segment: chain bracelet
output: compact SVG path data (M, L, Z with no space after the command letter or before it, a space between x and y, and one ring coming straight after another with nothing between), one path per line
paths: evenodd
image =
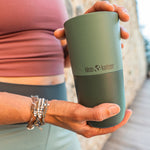
M33 130L35 126L41 128L39 127L45 124L44 118L45 120L45 116L47 109L48 105L49 106L48 102L49 101L44 98L40 98L36 95L37 96L31 96L32 100L31 111L31 117L29 123L28 121L27 129L29 130Z

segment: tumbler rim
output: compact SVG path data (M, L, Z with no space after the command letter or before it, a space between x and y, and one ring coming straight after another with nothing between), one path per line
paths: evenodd
M65 26L70 23L77 19L84 17L96 15L94 14L99 14L97 15L102 14L109 14L118 15L118 13L110 11L96 11L98 12L94 12L80 15L73 17L64 22L64 26Z

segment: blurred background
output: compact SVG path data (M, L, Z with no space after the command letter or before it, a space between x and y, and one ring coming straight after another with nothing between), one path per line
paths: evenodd
M127 9L130 16L130 21L126 23L120 22L126 28L130 35L130 39L121 41L124 43L124 48L122 49L123 59L124 78L125 86L126 107L132 108L133 112L132 117L126 125L115 132L114 133L95 137L88 139L81 136L78 136L82 146L82 150L150 150L150 141L149 143L150 135L150 121L149 117L150 113L150 78L149 80L150 74L150 21L149 17L150 11L150 0L108 0L109 2L114 3ZM65 0L67 11L70 18L84 13L84 11L91 7L97 0ZM77 101L71 69L66 69L66 80L68 92L68 99L77 102Z

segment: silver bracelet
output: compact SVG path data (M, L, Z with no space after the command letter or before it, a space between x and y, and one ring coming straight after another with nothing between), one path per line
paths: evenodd
M45 120L43 119L45 119L45 115L47 110L48 105L49 106L48 102L49 101L44 98L40 98L36 95L37 96L31 96L32 100L31 111L31 117L29 123L28 121L27 129L29 130L33 130L35 126L39 128L40 129L41 129L40 127L45 124Z

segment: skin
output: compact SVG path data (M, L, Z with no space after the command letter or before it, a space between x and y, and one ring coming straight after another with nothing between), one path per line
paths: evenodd
M129 16L127 11L128 10L123 7L118 6L114 4L110 4L109 2L103 1L97 1L92 7L87 10L84 14L90 13L98 11L110 11L114 12L113 11L118 13L120 20L124 22L128 22L129 20ZM65 36L65 32L64 28L61 28L57 29L54 33L55 37L60 40L61 40L62 46L67 45L66 37ZM121 38L123 39L127 39L129 38L129 34L125 28L121 26L120 25L120 30ZM65 67L70 67L70 61L69 54L66 58L65 63ZM121 47L124 48L124 44L122 43L121 42ZM67 47L66 46L66 51L68 51Z
M96 135L100 135L110 133L115 131L119 128L126 124L132 113L132 110L126 110L125 116L122 122L119 124L113 127L103 129L99 128L89 127L91 126L87 125L86 121L90 120L97 121L101 121L108 118L113 116L119 113L120 109L118 105L113 104L105 103L92 108L87 108L78 104L73 104L72 106L70 103L70 107L66 107L66 111L71 113L65 115L65 114L58 116L54 115L52 120L58 125L65 128L72 130L86 137L92 137ZM121 21L125 22L129 21L129 16L126 9L123 7L118 6L114 4L113 5L108 2L101 1L97 1L94 5L85 12L85 14L94 12L99 11L112 11L117 12ZM67 47L67 43L65 35L65 31L64 28L59 28L61 29L57 29L54 33L55 37L61 40L62 45L65 46L66 44L66 49L64 50L68 51ZM123 39L127 39L129 38L129 34L126 30L126 29L121 26L120 29L121 38ZM68 55L65 60L65 65L66 67L70 67L70 60L69 55ZM71 117L67 116L72 114L72 113L76 115ZM76 112L72 112L73 105L74 105L75 109L73 110ZM121 43L121 47L123 48L124 47L123 43ZM113 107L114 108L110 111L109 107ZM91 114L90 116L89 110L90 109L91 110ZM68 102L65 106L69 105ZM54 107L58 106L57 105L56 103Z
M105 103L99 105L94 107L95 108L89 108L82 106L82 105L70 102L53 100L50 103L50 109L48 109L45 121L46 122L65 128L73 131L85 137L89 138L97 135L101 135L113 132L117 130L119 128L126 124L132 113L132 110L126 110L125 116L122 122L117 125L113 127L107 128L96 128L92 127L87 124L87 121L102 121L113 116L114 116L120 112L120 108L117 104ZM62 110L62 108L66 108Z
M99 128L95 128L87 125L87 121L101 121L111 117L119 113L121 108L116 104L107 103L101 104L93 108L89 108L76 103L59 100L50 100L45 119L45 122L59 126L73 131L88 138L93 136L105 134L110 133L115 131L121 127L126 124L132 113L132 111L128 109L125 114L123 121L117 125L113 127L103 129ZM0 92L0 125L10 124L24 122L29 122L31 115L31 98L15 94L4 92ZM129 16L125 8L105 2L98 1L89 9L84 13L91 13L97 11L114 11L119 14L120 20L125 21L129 21ZM54 83L55 78L48 79L50 77L45 78L42 76L40 82L38 82L32 78L32 84L38 85L42 85L57 84L62 83L62 81L56 80L59 81ZM64 29L57 29L54 34L57 38L61 40L62 45L66 47L65 51L68 53L67 46L67 42L65 38L65 33ZM126 39L130 36L125 29L121 26L121 38ZM65 66L68 67L70 66L70 60L68 54L65 59ZM22 79L18 80L18 78L9 79L15 83L22 84ZM5 78L5 82L10 82ZM27 80L24 84L28 84ZM43 84L43 78L45 79ZM4 79L1 79L2 82ZM27 77L30 78L32 77Z

